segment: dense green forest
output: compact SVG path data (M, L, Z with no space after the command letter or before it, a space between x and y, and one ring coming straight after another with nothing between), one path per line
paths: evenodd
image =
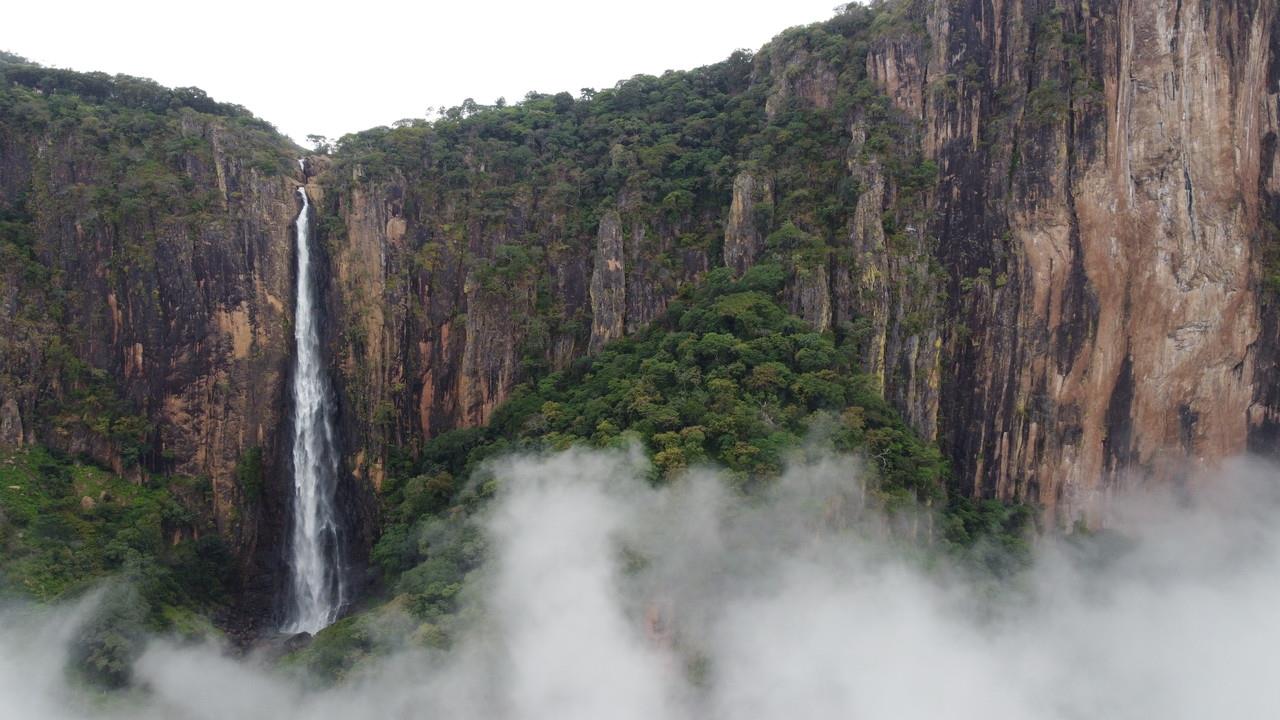
M190 509L209 503L207 485L185 478L139 485L93 465L58 456L42 448L0 454L0 597L48 602L71 600L97 588L102 597L77 643L76 669L92 682L115 687L127 682L129 662L140 652L148 631L200 636L216 634L210 620L225 620L233 598L232 560L216 531Z

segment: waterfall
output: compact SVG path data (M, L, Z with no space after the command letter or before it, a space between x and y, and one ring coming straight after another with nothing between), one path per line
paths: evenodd
M302 201L302 209L296 220L297 239L295 336L296 356L293 383L293 408L294 430L292 457L294 488L292 522L290 603L283 631L289 632L315 632L334 622L346 599L341 567L339 532L334 499L338 470L338 458L332 414L332 402L326 380L318 326L318 299L312 275L309 218L309 200L304 188L300 187L298 193Z

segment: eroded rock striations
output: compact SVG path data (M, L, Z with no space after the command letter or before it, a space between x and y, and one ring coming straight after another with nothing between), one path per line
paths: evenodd
M904 55L889 41L872 48L870 63L884 69L885 91L920 119L925 147L940 167L933 223L939 259L951 275L952 312L940 414L946 444L973 493L1041 502L1067 522L1087 512L1127 476L1167 479L1186 474L1195 464L1243 452L1274 415L1275 356L1265 346L1264 318L1276 295L1263 281L1274 242L1279 25L1274 1L1223 2L1002 3L974 12L966 4L935 3L927 7L931 54ZM898 87L903 77L919 90Z

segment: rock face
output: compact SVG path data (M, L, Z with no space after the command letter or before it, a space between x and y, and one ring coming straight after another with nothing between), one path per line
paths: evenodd
M716 225L689 212L657 218L625 190L586 225L572 223L577 209L494 169L467 149L468 192L457 197L434 185L424 168L377 173L360 163L334 164L319 174L316 195L324 197L320 235L333 256L335 283L331 297L334 326L344 329L333 338L351 467L375 486L384 478L387 453L393 445L412 454L424 440L450 430L485 424L514 388L534 370L557 370L628 333L637 332L662 313L680 285L695 281L711 267L704 248L676 248L677 238L695 226ZM475 198L494 198L492 207Z
M609 211L601 218L590 288L590 293L593 324L589 348L590 352L598 352L606 343L623 336L626 305L626 290L625 255L621 234L621 221L616 211Z
M19 408L16 399L11 397L5 399L0 408L0 447L9 448L20 448L25 444L26 438Z
M8 117L0 125L0 211L19 220L27 253L0 268L0 354L0 446L41 443L75 455L85 455L138 482L173 475L207 479L213 517L207 518L238 558L251 594L266 599L282 532L281 427L291 352L293 218L298 211L289 146L258 130L248 130L231 119L185 111L161 117L141 151L86 125L25 126ZM249 478L239 470L247 453L262 459L262 477ZM167 147L167 162L153 165L145 153Z
M866 130L855 120L847 165L851 176L863 187L848 225L847 245L851 262L835 264L833 292L837 324L861 323L868 337L863 348L863 370L877 379L884 396L891 399L918 433L930 440L937 440L943 334L945 325L942 303L944 279L930 269L936 265L925 219L911 220L892 237L886 234L882 213L893 203L893 188L878 160L863 158L858 151L866 142Z
M756 263L764 248L764 232L761 227L762 223L758 216L763 206L772 206L772 188L767 179L758 179L750 172L742 172L734 179L732 199L726 223L723 254L725 266L730 267L740 274Z
M916 126L924 156L938 167L937 181L919 203L921 223L898 228L897 248L887 239L881 215L895 205L894 188L875 163L857 159L866 128L854 111L849 170L863 188L850 224L853 276L835 263L835 311L868 325L865 365L920 433L939 436L972 494L1040 503L1061 524L1093 518L1101 499L1128 480L1178 478L1208 462L1245 451L1276 452L1276 291L1263 286L1275 263L1280 20L1273 2L1006 2L987 7L939 0L900 4L902 23L875 39L866 58L866 76ZM830 72L800 58L786 67L809 77L774 83L775 92L824 86ZM945 270L945 300L913 290L931 261ZM828 103L826 92L806 92L816 107Z
M1279 46L1276 3L1247 1L1221 3L1140 2L1005 3L981 14L960 3L926 3L931 54L903 54L902 44L887 41L872 49L868 63L891 98L922 123L924 145L941 170L932 224L941 263L950 271L954 323L947 341L941 417L945 443L975 494L1033 500L1053 509L1061 522L1077 520L1127 477L1174 478L1203 462L1242 452L1274 413L1275 356L1265 349L1263 317L1274 297L1264 295L1259 272L1274 221Z
M796 107L847 114L846 179L859 189L826 262L794 266L787 294L793 310L819 328L835 327L863 338L864 367L920 433L945 445L966 488L975 495L1038 502L1060 525L1091 518L1098 501L1129 479L1179 477L1203 463L1245 450L1274 450L1277 427L1275 295L1263 286L1269 245L1277 243L1277 84L1280 80L1277 7L1264 0L1217 3L1013 0L989 6L951 0L920 0L883 5L857 72L844 68L814 38L788 33L756 57L750 82L762 92L765 123ZM636 215L629 197L598 216L589 236L570 228L536 191L511 195L500 230L467 224L458 206L437 205L438 216L408 218L408 247L377 256L387 278L408 272L394 302L367 297L382 281L352 285L351 307L418 305L426 325L381 320L381 335L399 348L379 361L373 342L366 346L382 402L403 403L390 389L405 381L414 390L391 424L399 441L484 421L512 386L522 346L554 367L641 327L706 266L705 254L662 276L655 261L680 233ZM718 213L724 239L719 261L739 274L758 262L785 206L766 163L737 173ZM340 208L351 247L399 243L393 228L404 179L380 190L359 178ZM887 101L902 139L929 172L907 183L871 151L885 123L856 103L844 111L839 98L861 76ZM493 289L480 291L475 269L461 270L469 254L492 262L522 235L546 251ZM559 319L585 318L590 332L543 332L539 302ZM355 209L375 194L392 210L367 227ZM609 155L615 168L635 168L631 151L619 145ZM412 255L430 255L425 271L409 270ZM548 297L528 289L539 282L553 287ZM473 171L490 175L472 155Z

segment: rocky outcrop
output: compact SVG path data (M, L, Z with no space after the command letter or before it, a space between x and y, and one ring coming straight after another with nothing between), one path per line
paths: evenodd
M459 389L460 409L457 425L471 427L487 423L498 406L505 400L520 376L521 351L533 302L531 283L521 279L504 288L489 288L480 283L468 283L466 330Z
M822 110L830 109L834 105L839 89L839 69L815 43L811 42L811 36L794 29L783 34L762 51L757 61L757 71L760 77L769 82L764 107L767 118L772 119L788 104L797 101Z
M626 301L626 287L625 256L622 239L621 221L617 212L610 210L605 213L600 222L590 288L592 319L592 328L589 348L592 353L598 352L606 343L623 336Z
M878 160L863 157L867 129L855 122L847 160L849 172L862 189L849 223L847 243L849 261L835 261L833 299L835 322L861 339L864 372L876 379L881 392L894 403L919 434L932 441L937 438L941 381L942 341L945 312L941 302L944 281L937 272L926 221L911 218L890 237L885 230L884 213L893 203L893 188Z
M388 450L394 446L411 453L425 440L451 430L484 425L517 385L538 369L557 370L625 335L638 332L663 313L680 286L696 280L710 268L705 248L677 248L677 239L710 223L687 210L657 216L627 188L601 209L588 230L569 228L569 216L578 208L557 206L544 188L528 187L523 179L496 177L478 156L472 156L475 187L454 197L425 179L397 172L376 176L357 165L340 178L337 164L321 172L318 192L325 197L320 233L333 254L335 281L332 312L340 331L333 338L343 405L353 410L346 415L349 461L358 476L380 483ZM488 195L501 200L488 209L477 207L474 198ZM316 167L327 167L325 158L316 158Z
M332 256L334 275L329 301L335 329L331 336L341 402L348 460L356 476L378 487L385 474L385 455L392 445L412 452L422 440L451 429L485 423L517 382L536 289L525 248L511 239L514 227L484 226L466 218L468 207L436 207L414 193L405 177L398 174L374 179L357 167L349 179L322 173L319 234ZM585 295L581 264L568 264L558 279L565 292ZM529 218L528 210L516 198L511 211L514 223ZM577 357L584 348L559 342L560 354ZM315 158L317 167L326 166L324 158Z
M732 197L725 228L723 255L725 265L740 274L757 262L764 249L764 234L762 227L767 227L769 220L759 217L770 212L772 204L772 189L768 179L759 179L749 172L742 172L734 179Z
M0 448L10 449L22 447L26 442L26 437L19 408L17 402L14 398L6 398L0 406Z

